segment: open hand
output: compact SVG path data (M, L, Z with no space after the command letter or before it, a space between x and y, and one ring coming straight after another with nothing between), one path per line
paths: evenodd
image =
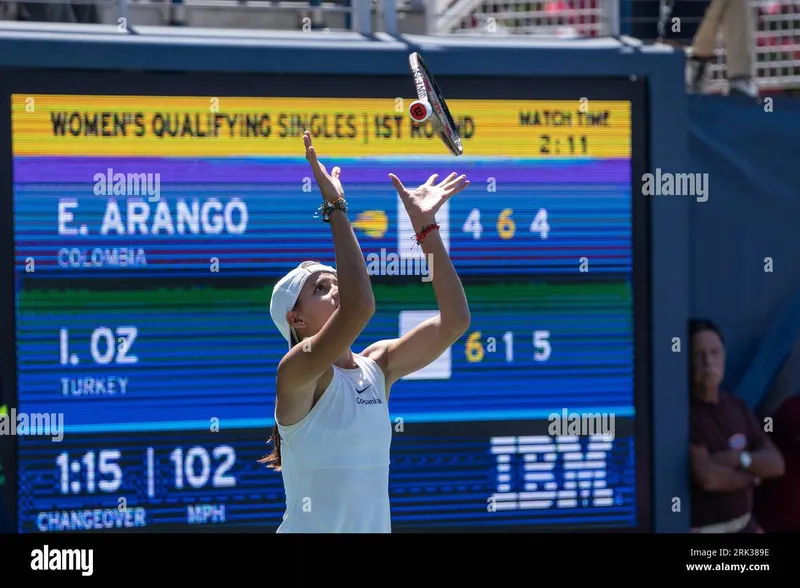
M432 174L426 183L409 191L394 174L388 174L402 201L411 220L423 219L433 221L436 213L447 200L465 188L470 184L465 175L459 176L455 173L451 173L442 182L435 184L438 174Z
M312 169L316 181L320 189L323 199L329 202L334 202L340 198L344 198L344 191L340 180L341 170L338 166L332 168L330 175L323 164L321 164L317 158L315 150L312 144L311 136L309 131L305 131L303 138L305 147L306 157Z

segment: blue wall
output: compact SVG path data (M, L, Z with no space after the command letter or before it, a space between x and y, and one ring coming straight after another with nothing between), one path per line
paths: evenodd
M771 344L769 354L774 360L758 364L759 377L742 381L765 336L778 321L787 325L786 312L800 291L800 103L797 99L777 97L762 105L744 99L692 96L688 102L689 122L689 165L692 171L709 173L709 200L703 203L692 202L690 210L691 276L691 310L694 315L713 318L724 331L728 348L728 364L725 385L743 396L753 406L757 403L771 372L777 368L779 350ZM793 341L790 328L776 345L787 350ZM773 273L764 272L766 257L773 259Z

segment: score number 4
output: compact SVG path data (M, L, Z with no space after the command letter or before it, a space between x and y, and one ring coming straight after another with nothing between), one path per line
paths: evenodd
M540 362L547 361L551 356L550 331L533 331L534 361ZM471 363L476 363L482 361L485 355L485 351L480 332L473 332L467 338L465 349L467 361ZM514 337L512 332L508 331L503 335L502 339L505 344L505 358L507 362L514 362ZM490 348L490 352L495 350Z
M500 238L505 240L510 239L516 234L516 224L511 217L514 209L506 208L499 214L496 225L496 229ZM540 208L529 227L530 232L539 234L542 239L547 239L550 228L548 221L548 214L546 209ZM471 211L462 228L465 233L471 233L476 240L479 239L483 231L483 227L480 221L480 210L476 208Z

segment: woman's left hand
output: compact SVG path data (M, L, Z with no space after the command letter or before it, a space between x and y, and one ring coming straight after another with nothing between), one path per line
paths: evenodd
M433 174L426 183L414 189L407 190L398 177L393 174L388 174L401 199L412 222L418 220L433 221L436 213L447 200L465 188L470 184L465 175L459 175L452 173L441 182L436 184L437 174Z

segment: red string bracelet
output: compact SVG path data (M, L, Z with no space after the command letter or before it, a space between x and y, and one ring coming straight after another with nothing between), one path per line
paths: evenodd
M413 237L418 245L422 243L427 234L436 229L440 229L440 225L436 224L432 224L425 227L424 226L422 231L418 233Z

